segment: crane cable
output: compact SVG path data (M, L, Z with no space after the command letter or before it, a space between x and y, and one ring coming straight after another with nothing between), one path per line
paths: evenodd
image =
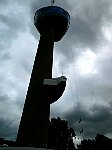
M73 57L74 55L73 54L73 50L70 44L67 44L70 46L68 46L71 51L71 53L70 57L73 63L73 69L74 67L73 72L73 73L75 81L75 86L76 96L78 108L78 112L79 116L78 114L79 117L78 122L80 126L80 130L82 130L78 133L82 134L83 132L82 121L80 107L79 96L78 87L76 75L76 71ZM63 61L62 64L62 77L63 75L64 74L65 74L64 70ZM67 60L68 64L67 62L68 65L69 61L68 49L66 53L67 53ZM69 40L67 37L67 41L71 41L71 37ZM72 85L71 88L73 89ZM71 57L71 55L72 55L72 56Z
M71 47L71 52L72 56L71 56L73 64L73 69L74 67L73 71L75 82L75 88L77 101L78 107L79 120L78 121L79 124L81 129L80 134L84 133L83 132L82 121L80 108L79 95L78 86L77 82L76 71L75 67L76 65L74 63L73 55L74 57L73 53L73 49Z
M76 71L74 62L73 55L74 57L72 48L70 48L71 50L71 55L73 56L70 56L73 63L73 69L74 67L73 71L73 75L75 80L75 86L76 96L78 108L78 122L80 129L79 134L82 134L83 132L82 121L80 107L79 97L78 86L77 82ZM62 77L64 73L65 75L63 63L62 61L62 69L61 67L62 71L61 69L62 73ZM69 61L68 54L68 50L67 53L67 60L69 63L68 59ZM70 87L74 90L72 86ZM71 82L70 86L72 84ZM71 47L71 46L70 45L70 47Z

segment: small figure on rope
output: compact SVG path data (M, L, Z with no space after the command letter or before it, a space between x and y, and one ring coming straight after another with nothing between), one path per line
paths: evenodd
M81 123L81 119L80 117L79 123Z
M83 128L80 132L81 135L83 132Z
M55 2L55 0L51 0L51 6L53 6Z

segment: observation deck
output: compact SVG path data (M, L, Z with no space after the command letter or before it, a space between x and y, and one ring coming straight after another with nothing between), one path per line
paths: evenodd
M46 28L52 29L52 30L54 33L54 41L56 42L61 40L61 39L65 34L69 26L70 22L70 16L67 11L66 12L63 8L55 6L50 6L41 8L40 9L36 11L34 18L34 24L41 35L43 33L45 28L48 27Z
M44 90L46 91L46 95L48 98L50 104L51 104L58 100L62 95L64 91L66 86L66 82L67 78L65 76L61 76L61 77L49 79L44 79L43 86L44 84Z

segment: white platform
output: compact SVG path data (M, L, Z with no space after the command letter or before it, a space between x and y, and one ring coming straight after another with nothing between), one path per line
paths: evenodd
M0 150L54 150L52 149L39 148L27 147L0 147Z

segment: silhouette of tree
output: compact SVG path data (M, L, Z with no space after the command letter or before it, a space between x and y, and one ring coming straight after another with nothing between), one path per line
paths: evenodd
M73 141L73 137L75 137L76 136L74 130L75 129L69 128L68 127L68 122L64 120L62 120L58 117L57 119L53 118L51 120L49 128L49 140L48 144L49 148L54 148L58 150L75 150L75 147Z
M7 140L1 137L0 138L0 144L1 146L5 144L6 145L11 146L15 146L15 142L11 140Z
M77 146L78 148L78 150L91 150L91 149L93 146L93 141L89 139L87 140L88 139L83 139L85 140L81 141L81 144Z
M4 143L4 138L0 137L0 145L3 145Z
M89 140L91 139L83 139L85 140L81 141L81 144L77 146L77 150L101 150L99 149L103 150L103 149L107 150L111 150L112 148L112 139L108 139L110 138L104 136L104 135L97 134L95 138L96 139Z
M112 146L112 139L109 139L108 137L105 137L104 135L97 134L97 136L95 137L95 145L97 148L100 148L100 149L107 149L108 146L108 149L110 148L111 149ZM111 146L111 147L110 146Z

